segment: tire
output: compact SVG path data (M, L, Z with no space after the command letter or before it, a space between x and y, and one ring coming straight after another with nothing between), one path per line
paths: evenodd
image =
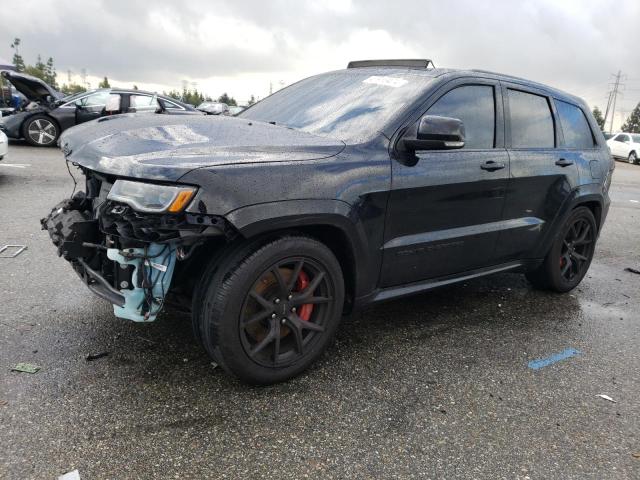
M630 152L627 160L629 164L636 164L637 162L637 155L635 151L631 151L633 152Z
M237 248L224 257L221 263L212 264L203 276L197 297L200 304L197 311L198 333L202 344L213 359L228 372L251 384L264 385L285 381L301 373L319 357L330 343L340 322L344 301L344 282L341 267L332 252L323 244L312 238L300 236L283 236Z
M56 121L45 115L35 115L35 116L28 118L23 125L22 130L23 137L30 145L42 147L55 146L60 133L60 129Z
M542 264L535 270L526 273L527 278L535 288L555 291L561 293L569 292L580 283L586 274L593 258L597 236L597 225L593 214L588 207L578 207L572 212L561 228L557 237Z

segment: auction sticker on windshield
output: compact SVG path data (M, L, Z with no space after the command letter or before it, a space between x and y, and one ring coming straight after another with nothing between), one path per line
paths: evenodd
M371 76L364 80L363 79L363 83L373 84L387 86L395 88L401 87L409 82L406 79L390 77L379 76Z

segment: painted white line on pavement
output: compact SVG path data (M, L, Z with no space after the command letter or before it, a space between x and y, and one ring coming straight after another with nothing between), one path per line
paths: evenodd
M631 199L630 201L629 199L630 202L635 203L640 203L640 201Z
M4 163L0 162L0 167L3 166L17 168L24 168L32 166L29 164L16 164Z

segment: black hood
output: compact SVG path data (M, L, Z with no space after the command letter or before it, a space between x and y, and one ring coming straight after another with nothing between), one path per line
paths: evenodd
M51 97L51 100L57 100L61 99L65 96L57 91L40 79L26 74L10 71L2 71L1 73L4 78L8 81L21 93L30 101L39 102L47 102L47 97Z
M343 142L272 124L225 116L183 116L126 114L103 118L74 127L64 132L60 139L60 145L68 159L82 166L102 173L119 176L154 180L175 181L190 171L198 168L234 164L313 160L335 156L345 147Z

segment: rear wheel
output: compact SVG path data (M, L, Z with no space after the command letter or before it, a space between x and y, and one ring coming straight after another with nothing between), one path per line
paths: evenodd
M597 235L597 226L592 212L586 207L579 207L573 211L567 220L541 266L535 270L526 274L527 278L536 288L549 289L563 293L571 290L579 284L587 272L593 257Z
M637 162L637 154L635 151L631 151L628 157L628 163L632 164L636 164Z
M286 380L300 373L319 357L329 343L340 321L344 299L344 284L340 266L334 255L325 245L311 238L295 236L279 238L251 251L238 250L217 267L213 276L205 276L199 317L201 341L214 360L227 370L247 382L255 384L268 384Z
M54 146L60 134L59 128L55 121L46 115L35 115L26 121L23 126L23 135L28 143L34 146Z

